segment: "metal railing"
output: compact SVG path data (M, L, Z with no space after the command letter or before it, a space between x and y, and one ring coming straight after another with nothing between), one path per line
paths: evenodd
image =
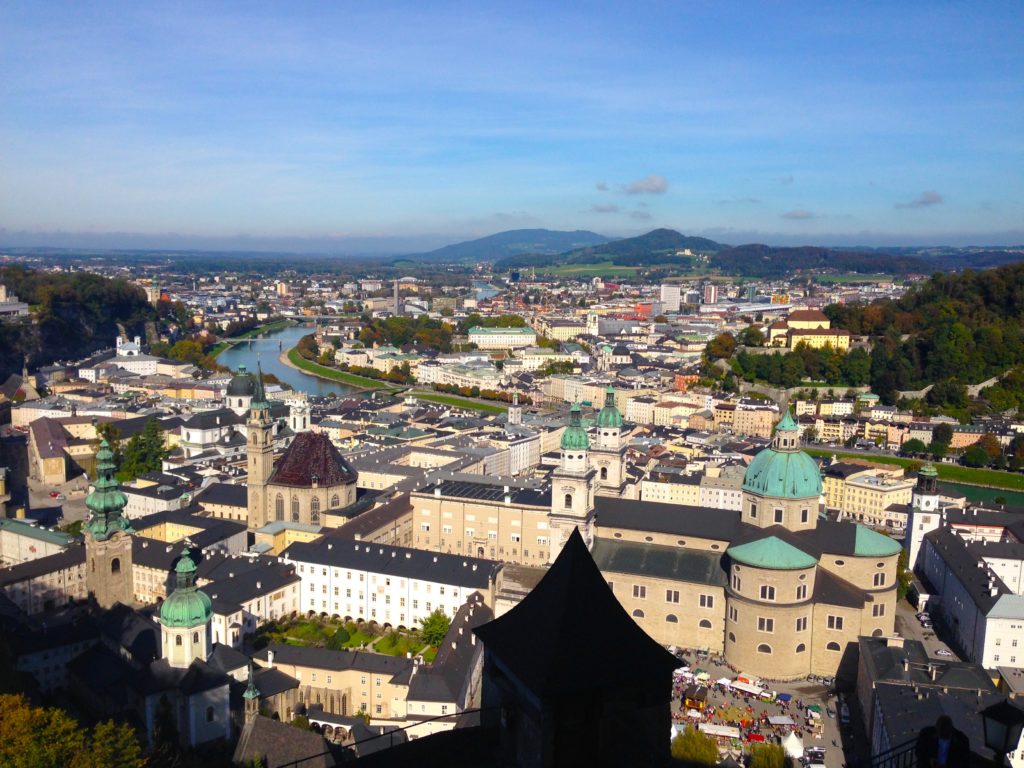
M909 740L871 757L870 768L916 768L917 764L916 747L916 740Z

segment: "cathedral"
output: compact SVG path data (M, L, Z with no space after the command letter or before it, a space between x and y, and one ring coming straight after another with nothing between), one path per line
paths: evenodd
M274 463L274 422L262 382L259 370L254 378L247 422L248 502L248 523L251 530L276 521L320 526L327 511L342 509L355 503L357 473L325 434L309 432L298 433L275 465Z

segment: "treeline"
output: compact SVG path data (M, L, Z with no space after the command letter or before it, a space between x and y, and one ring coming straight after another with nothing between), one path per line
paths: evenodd
M829 347L815 349L802 344L791 352L767 354L752 354L742 350L733 356L729 364L736 375L750 382L761 381L776 386L788 388L798 386L807 379L839 387L846 386L851 387L862 386L870 383L872 363L871 357L864 349L856 348L845 354Z
M360 334L360 341L368 348L378 345L391 345L397 347L414 344L447 352L451 351L452 326L446 322L430 318L425 315L415 317L397 316L373 319L364 319L364 326Z
M779 277L801 271L818 271L822 270L859 273L880 273L893 274L926 273L930 270L927 263L919 258L882 253L855 251L846 251L817 247L775 247L758 244L749 244L718 251L710 259L710 265L725 274L765 277Z
M148 303L143 289L124 280L107 278L86 272L66 273L39 272L18 266L0 268L0 282L32 307L34 323L0 322L0 380L22 368L23 358L28 355L32 368L67 359L78 359L102 348L114 345L119 322L130 332L140 332L145 323L156 318L155 309Z
M386 373L369 366L360 366L343 363L337 366L338 370L367 378L401 384L414 383L416 378L411 374L409 363L403 363L400 367L392 369Z
M473 327L504 328L522 328L527 326L527 322L522 316L513 314L507 315L484 317L476 313L471 313L458 323L457 328L459 334L463 335L467 334L469 329Z
M477 386L459 386L436 383L432 385L435 392L445 393L500 402L512 403L514 398L513 393L487 389L481 389ZM528 395L519 395L519 405L531 405L533 401Z

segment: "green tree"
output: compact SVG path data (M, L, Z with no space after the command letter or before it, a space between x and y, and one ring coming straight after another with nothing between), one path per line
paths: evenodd
M70 768L139 768L148 762L143 758L140 744L133 730L125 724L118 725L111 721L96 725L93 732L90 746L78 753L72 763Z
M129 480L151 471L157 471L161 469L163 459L167 456L167 451L164 445L163 430L159 422L152 417L147 422L142 432L135 435L124 444L118 476L120 480Z
M765 335L759 327L755 326L749 326L740 332L738 340L741 345L751 347L760 347L764 345L766 341Z
M940 460L945 457L948 452L949 448L947 444L939 442L933 440L928 446L928 451L935 460Z
M928 450L926 444L921 440L917 438L913 438L904 442L899 451L904 455L916 455L925 453Z
M984 448L976 444L968 448L963 455L963 461L964 465L974 468L980 468L986 466L989 462L989 457Z
M192 339L184 339L175 343L171 348L168 354L171 358L191 363L194 365L200 365L205 353L201 343Z
M420 620L421 626L420 635L423 641L431 646L439 646L444 640L450 626L450 618L440 609L435 609L430 615Z
M700 765L717 765L719 758L717 745L714 738L701 732L691 724L688 724L682 733L678 734L671 742L671 755L674 759Z
M908 556L906 548L901 548L898 558L897 565L897 595L899 600L904 599L909 591L913 576L912 572L908 567Z
M713 338L707 345L705 349L705 355L710 360L726 359L731 357L736 347L736 339L731 333L721 333Z
M787 756L783 747L777 744L754 744L750 751L750 759L749 768L789 768L791 763Z
M953 429L951 425L947 423L940 423L933 428L932 437L933 441L948 446L952 442L953 434Z

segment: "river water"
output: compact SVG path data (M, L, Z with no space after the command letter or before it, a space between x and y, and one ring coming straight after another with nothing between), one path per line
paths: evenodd
M279 355L297 344L302 337L314 332L311 327L292 326L267 333L261 337L252 340L251 347L248 341L243 341L224 351L217 357L217 362L233 370L237 370L243 364L248 370L255 371L258 361L264 372L274 374L282 382L288 384L298 391L302 391L314 396L324 396L333 392L340 396L352 395L358 391L343 384L318 378L283 364L279 359Z

